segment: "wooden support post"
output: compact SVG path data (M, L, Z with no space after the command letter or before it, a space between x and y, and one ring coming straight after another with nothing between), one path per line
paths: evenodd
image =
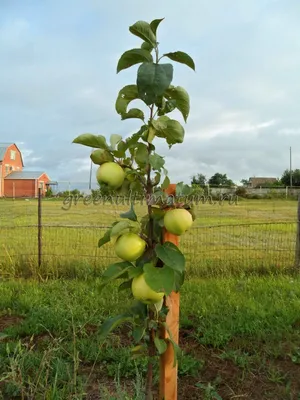
M38 261L39 273L40 271L40 270L42 262L42 203L41 196L42 198L41 189L39 186L38 191Z
M166 352L160 356L160 375L159 400L177 400L177 390L178 382L177 384L178 369L177 364L174 368L174 353L172 345L169 342ZM165 303L169 310L166 321L168 327L174 341L178 345L179 337L179 305L180 297L179 293L172 292L169 296L166 297ZM178 246L179 242L179 237L164 230L163 238L163 242L169 241ZM176 188L176 184L171 184L166 190L166 194L175 196ZM163 330L161 334L161 338L166 338L169 336L166 330Z

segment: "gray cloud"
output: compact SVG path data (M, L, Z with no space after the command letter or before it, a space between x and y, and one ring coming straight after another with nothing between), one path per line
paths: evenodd
M136 67L116 75L116 63L122 52L141 43L128 32L128 26L139 19L166 18L159 29L162 51L182 50L192 54L196 63L196 74L180 64L175 65L174 84L184 86L191 95L191 113L186 129L185 144L174 146L171 150L159 140L156 148L166 156L167 168L173 181L189 181L191 175L200 172L210 176L216 172L225 173L236 181L254 175L280 176L289 163L289 146L293 147L293 165L300 168L300 120L298 108L300 88L299 72L300 68L300 27L298 20L300 5L299 0L250 0L226 2L219 0L210 1L159 2L159 16L153 3L142 3L137 0L106 3L94 0L65 0L61 2L51 0L42 2L33 1L30 8L16 1L2 1L0 5L0 101L0 141L24 142L20 147L24 154L26 168L46 170L53 180L87 181L89 176L89 149L72 143L75 136L85 132L104 134L108 137L112 132L127 135L140 127L134 120L121 122L113 107L120 87L135 81Z

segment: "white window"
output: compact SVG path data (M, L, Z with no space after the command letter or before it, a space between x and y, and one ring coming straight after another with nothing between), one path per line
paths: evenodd
M11 160L15 160L16 158L16 151L12 150L10 152L10 158Z

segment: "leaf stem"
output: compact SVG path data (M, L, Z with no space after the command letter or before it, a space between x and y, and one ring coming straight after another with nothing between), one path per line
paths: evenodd
M157 65L158 64L160 59L159 60L159 55L158 46L155 47L156 61Z

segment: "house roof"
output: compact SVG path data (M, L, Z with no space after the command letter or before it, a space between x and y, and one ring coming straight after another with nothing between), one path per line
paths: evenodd
M258 182L273 182L277 180L277 178L271 177L251 177L249 180L253 182L253 181Z
M2 142L4 143L0 143L0 162L3 161L5 155L8 148L9 147L13 145L15 145L18 150L20 153L20 155L23 167L24 167L24 165L22 155L16 144L14 143Z
M11 143L0 143L0 161L2 161L5 155L7 148L13 144Z
M28 180L37 179L42 175L44 174L44 172L38 171L13 171L15 172L11 172L8 176L7 175L4 179L26 179Z

